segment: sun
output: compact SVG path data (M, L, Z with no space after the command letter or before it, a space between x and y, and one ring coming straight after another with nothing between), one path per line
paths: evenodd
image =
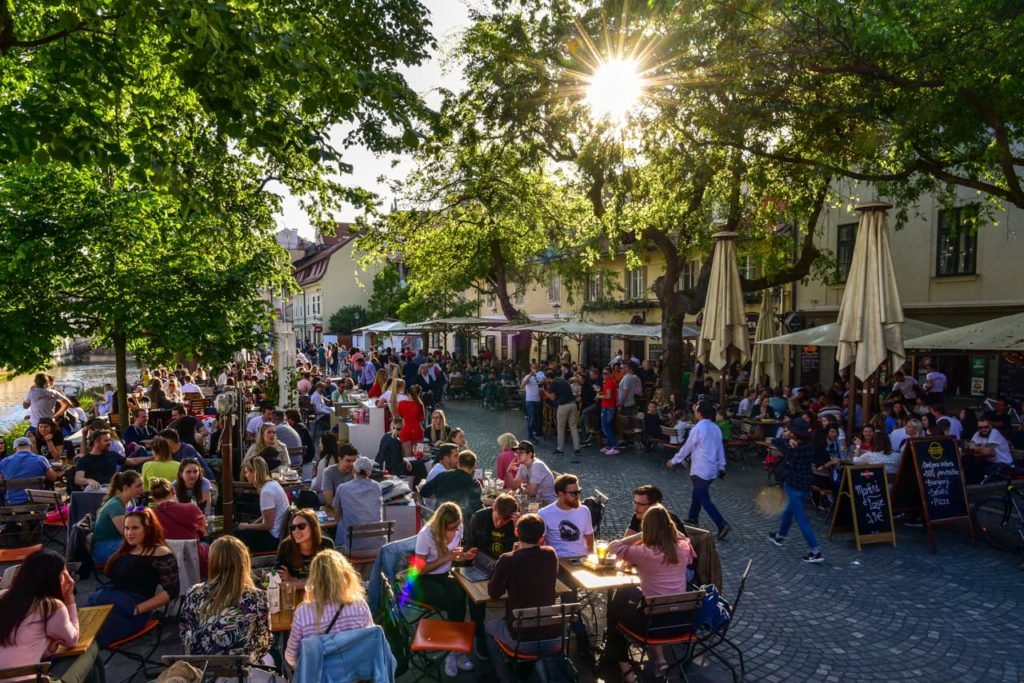
M617 123L624 122L637 105L643 95L644 85L637 63L631 59L613 58L599 64L592 74L587 78L585 102L589 108L593 117Z

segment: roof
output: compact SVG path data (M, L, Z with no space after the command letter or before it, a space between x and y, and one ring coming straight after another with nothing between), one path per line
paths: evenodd
M359 234L352 230L352 223L337 223L335 234L330 236L322 236L321 240L306 255L293 263L294 277L301 288L320 281L325 274L331 256L356 238Z

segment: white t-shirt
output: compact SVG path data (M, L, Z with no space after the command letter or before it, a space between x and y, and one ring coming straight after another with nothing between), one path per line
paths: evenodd
M545 377L543 371L537 371L536 375L525 375L521 383L523 385L525 402L537 402L541 401L540 388L540 383L543 382Z
M992 427L987 438L983 437L980 432L976 432L970 441L975 444L986 445L992 445L995 449L995 455L992 461L998 464L1013 465L1013 459L1008 442L1002 435L998 429Z
M538 484L537 495L542 505L546 505L555 501L557 497L554 487L554 478L552 472L544 462L536 458L528 468L521 467L519 471L522 475L525 484Z
M261 511L271 509L275 510L273 521L269 531L276 538L280 538L281 523L287 512L289 505L288 499L286 493L278 482L272 480L268 482L261 488L259 498Z
M433 531L429 525L424 525L417 534L414 551L416 555L424 557L427 563L435 561L439 558L439 553ZM461 544L463 532L463 528L461 525L446 548L453 550ZM428 573L431 574L446 574L450 569L453 563L450 562L440 565Z
M447 471L443 464L438 461L428 473L426 477L426 481L429 482L438 475L443 472Z
M588 552L585 540L585 536L593 534L592 520L589 508L581 504L579 507L566 510L559 508L557 504L552 503L540 509L539 514L544 519L546 527L545 536L546 544L554 548L559 558L584 557Z
M182 384L181 389L182 393L201 393L201 389L193 383L187 383L183 385Z
M738 414L742 416L750 416L753 405L753 400L749 398L745 398L741 400L738 409Z
M914 388L919 384L916 379L910 376L905 376L902 381L894 383L892 388L894 392L898 391L906 400L914 400L916 397L916 393Z
M937 422L947 422L948 426L946 432L947 435L960 439L962 434L963 428L962 424L957 418L950 416L944 416L935 421Z
M938 371L935 371L927 373L926 378L930 393L940 393L945 391L947 382L947 377L942 373Z
M27 394L26 401L30 402L29 413L31 426L36 427L40 418L51 418L55 415L57 401L62 400L67 401L66 396L59 391L48 388L32 387Z

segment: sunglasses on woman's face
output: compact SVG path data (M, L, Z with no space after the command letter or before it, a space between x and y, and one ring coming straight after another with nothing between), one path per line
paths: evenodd
M292 532L299 530L304 530L308 528L308 524L304 522L301 523L293 524L289 527Z

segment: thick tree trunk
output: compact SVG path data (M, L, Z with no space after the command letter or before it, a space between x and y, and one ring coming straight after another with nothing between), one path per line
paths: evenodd
M679 397L683 389L683 361L682 338L683 314L674 312L668 307L663 304L662 309L662 366L661 379L664 393L667 397L674 393Z
M117 394L117 412L119 416L119 426L122 431L126 429L130 423L127 398L128 389L127 382L127 364L126 335L121 322L115 322L112 337L115 355L116 388Z

